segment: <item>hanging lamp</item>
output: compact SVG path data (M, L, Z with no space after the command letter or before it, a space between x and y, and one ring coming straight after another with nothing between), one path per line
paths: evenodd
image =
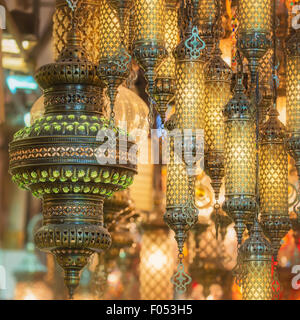
M156 108L160 115L162 119L162 123L166 122L165 121L165 116L168 106L169 102L173 99L175 92L175 58L173 55L173 51L176 47L179 41L178 19L177 6L177 0L166 0L165 11L165 39L164 37L166 49L168 54L166 58L158 68L153 91L153 97L156 103Z
M224 107L229 101L231 94L231 82L232 72L230 68L222 58L222 53L219 47L219 40L217 37L215 47L212 51L212 57L205 68L205 113L204 117L205 145L205 170L210 177L212 186L215 194L215 209L217 213L220 207L219 202L219 195L224 175L224 126L223 111ZM217 18L218 28L220 29L221 12L219 12L219 17Z
M97 132L102 129L108 128L109 123L103 116L103 106L99 105L100 82L97 77L95 65L87 60L85 52L81 45L80 37L77 30L75 5L73 27L69 33L67 45L55 63L43 66L36 72L36 80L44 91L45 103L45 115L39 119L31 126L17 132L10 146L10 171L14 180L21 188L28 189L36 196L43 199L43 226L35 233L35 242L38 248L53 253L65 272L65 281L71 297L79 282L80 271L87 263L89 258L95 251L104 250L110 246L111 240L109 233L103 226L103 202L105 197L110 197L113 193L130 185L137 166L130 164L120 164L100 165L98 161L98 153L102 143L96 139ZM117 151L116 158L124 157L128 158L128 150L123 155ZM114 150L108 149L108 153L112 155Z
M243 275L241 283L242 293L243 300L272 300L272 259L273 249L270 243L264 236L261 228L257 220L255 219L250 233L250 237L243 243L240 250L242 255Z
M149 119L150 127L153 123L153 96L154 83L157 69L167 55L167 51L164 44L165 33L164 29L165 25L165 0L134 0L134 28L133 51L133 55L140 67L144 70L146 79L148 84L147 89L150 104Z

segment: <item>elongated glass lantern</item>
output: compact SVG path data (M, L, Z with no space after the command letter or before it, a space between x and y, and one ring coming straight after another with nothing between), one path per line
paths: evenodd
M221 57L221 51L218 46L213 54L213 56L206 67L205 72L205 168L211 179L211 183L215 193L215 198L218 202L220 189L224 175L224 126L223 111L224 107L229 101L231 94L230 85L232 73L230 68Z
M250 237L245 241L241 247L241 251L243 258L243 276L241 284L243 300L272 300L272 255L273 249L268 240L264 236L259 223L255 220L250 233Z
M156 75L156 70L162 62L165 57L166 57L167 53L164 42L165 34L164 27L165 29L165 0L134 0L134 29L133 54L135 59L144 71L148 86L147 90L150 97L152 97L155 77ZM152 99L150 105L149 121L152 125L153 119L153 112Z
M177 4L176 0L166 0L165 17L165 44L168 54L166 58L162 63L158 69L154 87L154 94L153 96L155 100L157 105L156 107L162 119L163 124L165 120L165 114L168 107L168 103L171 101L174 96L175 90L175 58L173 55L173 51L176 47L179 41L178 15L177 10Z
M140 257L140 272L139 276L140 282L140 292L142 300L173 300L173 286L170 279L174 271L174 262L173 253L171 249L172 245L172 240L169 234L169 229L165 226L158 226L152 225L150 226L144 226L144 232L142 236L142 243Z
M269 118L260 130L259 167L259 184L260 204L261 222L265 233L273 245L275 262L277 259L277 255L280 247L282 239L290 229L290 224L288 210L288 155L285 148L285 143L286 131L284 126L278 118L279 114L276 109L271 108Z
M300 94L299 96L300 88L300 30L296 30L298 31L288 39L286 46L287 48L287 69L286 73L287 99L287 128L289 136L288 139L288 149L291 156L295 159L299 180L300 178Z
M234 93L233 97L225 107L225 186L225 201L223 205L223 209L235 221L235 229L237 233L238 243L241 244L244 231L247 223L252 220L256 210L256 148L255 144L256 134L256 129L255 120L253 116L253 109L248 99L245 95L241 77L239 77Z
M248 60L252 79L252 85L254 86L256 78L256 74L260 59L262 58L270 47L272 43L271 37L272 33L272 0L238 0L239 19L238 38L237 46L243 53Z

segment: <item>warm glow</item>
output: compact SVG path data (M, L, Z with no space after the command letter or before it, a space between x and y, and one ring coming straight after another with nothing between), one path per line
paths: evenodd
M167 258L161 250L157 248L156 251L151 254L148 259L147 262L149 268L153 268L157 270L158 271L162 269L167 262Z

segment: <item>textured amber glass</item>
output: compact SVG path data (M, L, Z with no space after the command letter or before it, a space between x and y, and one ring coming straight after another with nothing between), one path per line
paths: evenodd
M186 168L185 164L179 161L178 155L174 154L174 141L172 137L170 139L170 159L169 163L167 167L167 185L166 202L166 206L170 208L173 207L181 207L187 203L189 195L188 192L189 189L188 186L188 180L186 172Z
M206 81L205 86L205 138L205 145L208 151L224 151L224 122L223 111L224 107L229 100L231 95L230 86L230 82L220 81Z
M177 61L176 66L176 91L175 95L176 107L176 121L179 129L204 129L204 120L203 116L204 110L205 88L204 77L204 63L201 61Z
M116 10L111 8L109 4L108 0L100 0L100 30L99 53L99 59L115 56L119 49L120 49L120 45L122 40L122 31ZM126 19L126 23L124 31L124 43L126 47L128 44L128 37L129 19Z
M103 1L91 0L81 0L80 6L77 10L78 16L79 29L84 46L89 60L94 63L98 63L99 58L99 54L100 24L101 17L100 16L100 5ZM56 9L53 18L53 24L54 58L56 59L66 44L67 34L70 29L72 12L65 0L56 0Z
M225 125L225 182L226 196L243 195L255 196L255 189L256 181L255 177L256 171L256 147L255 143L256 139L255 121L237 119L239 120L235 120L227 121Z
M288 156L283 141L282 143L264 144L260 146L259 155L259 179L260 201L260 209L261 215L278 215L282 216L284 215L288 216Z
M271 272L272 264L271 260L269 261L262 261L258 260L254 261L250 260L243 263L243 269L245 273L245 276L242 283L242 294L243 300L272 300L272 281Z
M268 33L272 32L272 0L238 0L239 8L239 32L246 33L254 31L258 31Z
M215 21L216 15L216 1L214 0L201 0L199 1L198 10L199 18L200 22L200 26L205 24L206 23L212 23Z
M176 1L172 0L166 0L165 19L164 37L165 43L165 47L169 55L166 57L157 71L157 78L175 78L175 58L173 54L173 51L176 47L179 41L178 17L176 5Z
M292 133L293 132L300 132L300 55L296 56L288 56L287 59L287 118L287 130Z
M165 0L135 0L134 3L135 14L134 17L134 30L135 34L134 38L134 42L142 42L159 41L164 42L164 20L165 4Z
M174 267L172 245L172 241L167 230L163 228L158 228L156 229L152 228L145 231L142 237L142 243L140 255L140 294L142 300L169 300L173 299L173 286L170 280L174 271Z

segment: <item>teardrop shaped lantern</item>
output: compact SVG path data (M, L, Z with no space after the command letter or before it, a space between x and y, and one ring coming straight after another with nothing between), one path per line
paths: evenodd
M245 94L241 76L239 75L238 81L234 91L234 96L225 107L224 113L225 117L225 201L223 205L224 210L234 221L239 245L241 244L244 230L246 226L253 218L257 209L256 198L256 148L255 144L256 134L256 129L255 120L253 114L253 108Z
M102 146L104 142L96 138L97 133L107 129L109 125L108 120L103 117L103 106L99 104L101 83L97 76L96 66L87 59L86 54L80 44L80 36L73 27L68 36L67 44L56 62L41 67L36 74L36 80L44 91L45 109L45 115L36 121L31 126L17 132L10 146L10 171L14 180L20 187L30 191L36 196L43 199L43 226L35 233L35 242L38 248L53 253L65 273L65 281L71 296L78 285L80 276L80 271L87 263L90 256L95 252L106 249L110 246L111 240L109 233L103 226L103 202L106 197L110 197L114 192L125 188L132 183L133 177L136 171L136 166L131 164L118 164L120 159L128 159L128 149L124 151L115 150L112 146L104 146L110 156L117 161L105 165L100 163ZM116 145L120 145L121 136L119 128L113 128L117 135Z

